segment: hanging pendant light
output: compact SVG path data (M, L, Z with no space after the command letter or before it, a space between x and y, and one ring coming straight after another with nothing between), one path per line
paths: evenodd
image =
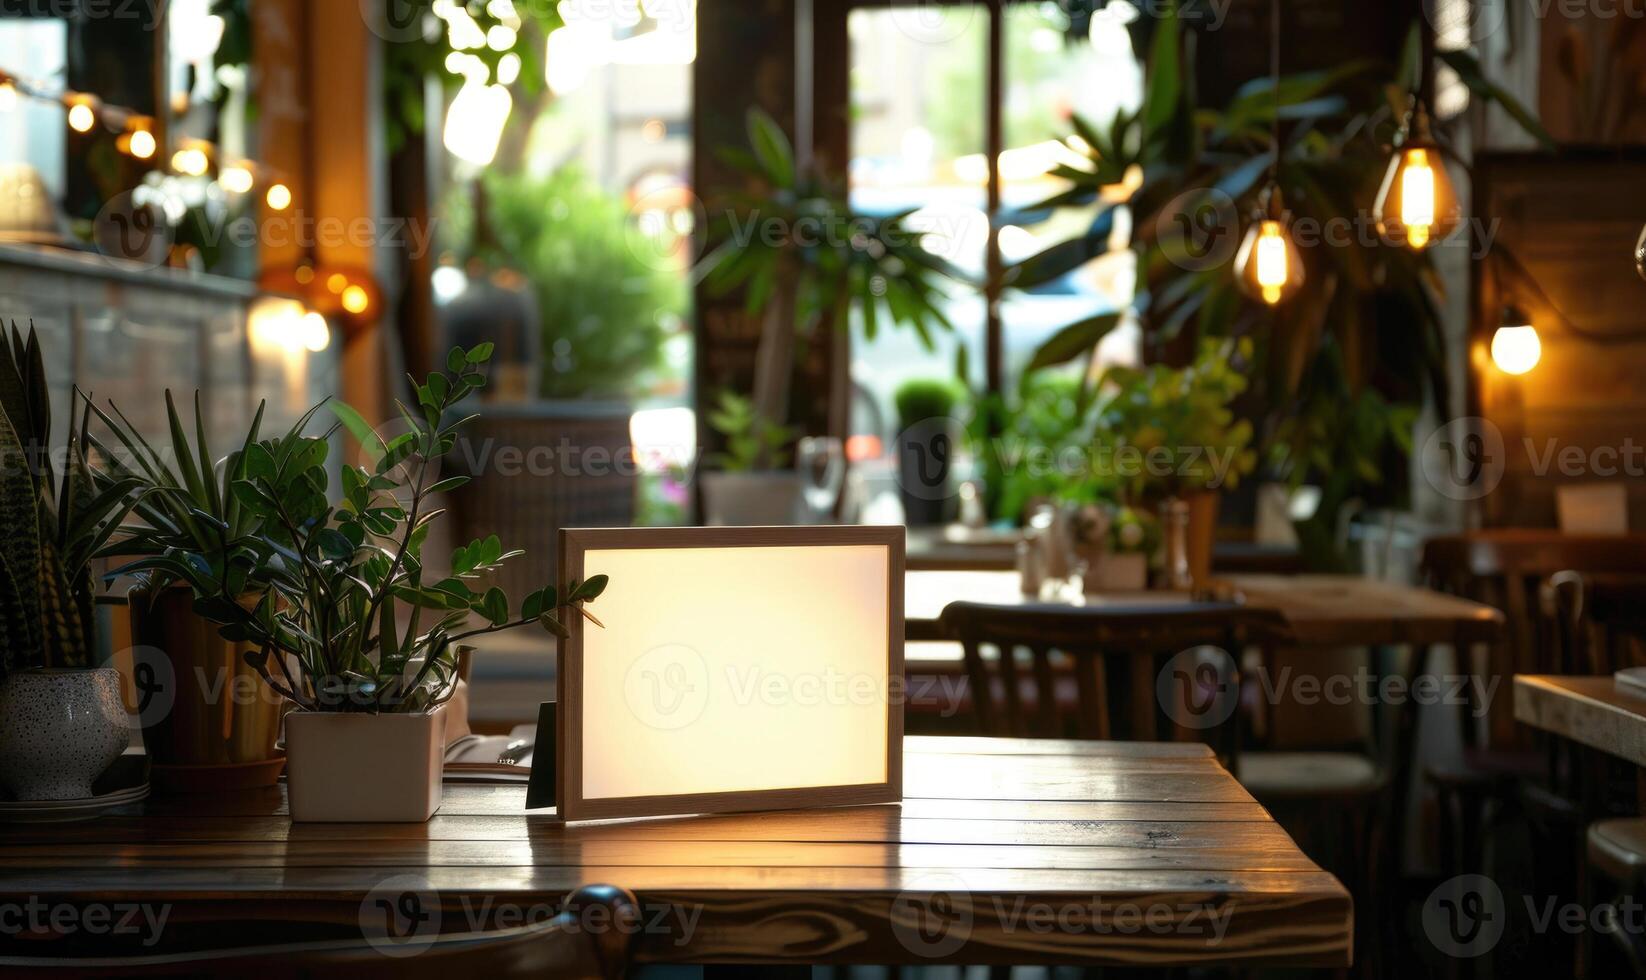
M1381 236L1415 251L1422 251L1452 234L1461 224L1461 207L1441 150L1432 133L1430 118L1422 100L1414 96L1396 143L1396 147L1375 202L1373 215Z
M1637 271L1643 279L1646 279L1646 229L1644 227L1635 247L1634 254Z
M1289 233L1282 194L1278 186L1272 184L1262 192L1258 210L1235 257L1235 272L1238 286L1244 294L1271 307L1286 301L1296 294L1304 284L1305 272L1300 252Z
M1234 268L1237 287L1248 296L1272 307L1289 299L1300 290L1304 282L1304 268L1301 255L1290 235L1282 193L1278 184L1281 149L1279 113L1280 65L1280 0L1271 0L1270 11L1271 48L1271 89L1273 101L1271 132L1272 157L1268 184L1260 194L1257 211L1236 255Z

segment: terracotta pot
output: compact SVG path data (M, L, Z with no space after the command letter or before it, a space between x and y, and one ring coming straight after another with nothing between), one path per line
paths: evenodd
M222 639L217 626L194 612L190 589L179 585L161 590L156 596L134 589L130 601L133 646L130 658L130 703L141 722L153 780L159 789L176 792L206 792L275 784L283 766L283 754L276 748L284 702L244 660L243 654L254 646Z
M434 814L441 802L447 713L444 706L430 714L373 714L294 711L285 716L289 812L295 822L424 822Z
M1185 495L1182 499L1189 505L1189 520L1187 538L1187 551L1190 572L1197 587L1203 587L1210 581L1213 550L1216 536L1220 498L1220 494L1212 491L1202 491Z
M80 800L92 797L92 782L112 765L130 743L130 728L121 696L121 677L112 667L87 670L34 670L15 672L0 683L0 781L19 801Z

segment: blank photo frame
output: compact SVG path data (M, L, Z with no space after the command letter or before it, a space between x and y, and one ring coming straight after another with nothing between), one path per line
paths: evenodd
M904 536L902 527L713 528L563 529L560 539L560 582L609 575L607 590L588 609L604 626L574 616L560 649L556 750L557 803L561 819L571 820L894 802L901 801Z

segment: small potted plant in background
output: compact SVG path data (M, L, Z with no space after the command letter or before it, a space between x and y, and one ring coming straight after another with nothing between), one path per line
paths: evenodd
M447 420L455 406L485 384L482 368L491 354L490 344L450 352L445 369L414 385L417 406L398 405L409 430L384 442L358 413L341 404L332 406L373 462L342 468L340 503L328 501L328 435L247 445L232 494L257 522L257 532L219 545L229 556L221 576L194 547L176 547L141 559L126 570L161 569L190 583L197 611L221 624L224 638L252 645L245 659L269 687L294 704L285 721L291 817L304 821L423 821L439 806L445 731L444 703L455 693L458 645L468 637L534 624L563 637L562 616L601 594L603 578L536 589L515 607L500 587L482 588L481 579L521 552L508 552L494 536L456 549L448 573L426 568L422 546L440 514L430 499L466 484L468 476L437 477L438 460L453 448L466 419ZM269 587L255 603L243 602L239 568L266 569Z
M789 525L796 521L802 494L802 476L787 467L795 430L772 423L756 411L750 400L726 390L707 419L711 427L722 436L727 450L713 459L715 469L699 474L699 484L704 492L705 519L709 525Z
M1111 367L1104 375L1098 403L1096 438L1114 460L1120 478L1120 502L1128 506L1152 505L1160 509L1167 553L1166 572L1172 587L1186 587L1180 563L1196 584L1208 579L1220 491L1234 489L1257 465L1250 421L1236 418L1232 406L1248 383L1240 371L1252 352L1250 340L1205 340L1195 361L1183 369L1157 364L1142 368Z
M263 686L244 656L255 649L246 641L224 639L215 623L196 612L188 580L160 562L121 569L135 580L129 594L134 652L133 678L153 782L162 789L177 792L229 790L274 784L285 759L277 747L283 701ZM243 444L219 461L209 446L198 392L194 402L195 430L192 446L169 391L165 394L171 451L158 452L111 402L110 413L92 408L114 439L110 446L89 437L103 466L95 473L100 485L136 484L142 489L133 512L144 523L127 526L103 551L105 557L139 559L185 554L197 556L198 572L246 607L255 607L269 591L271 550L261 546L262 518L242 502L233 486L245 477L248 451L258 443L265 406L260 404ZM269 446L274 456L289 453L314 414L312 410ZM158 696L166 710L144 710Z
M119 672L94 664L98 647L91 559L118 526L136 498L136 484L121 480L100 488L93 485L85 431L89 401L75 392L61 473L55 472L50 440L51 406L40 347L32 326L26 340L13 324L9 337L0 337L0 510L5 532L0 540L0 781L19 801L80 800L92 797L92 783L124 752L130 737Z
M899 430L897 445L900 490L907 526L923 526L941 524L953 519L955 498L952 483L953 459L963 439L964 428L955 417L956 408L965 392L956 382L943 379L913 379L900 386L894 394Z

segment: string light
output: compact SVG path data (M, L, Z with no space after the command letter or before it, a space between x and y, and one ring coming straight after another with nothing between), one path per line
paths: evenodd
M244 194L252 190L255 182L254 176L250 169L243 165L237 164L222 168L219 177L219 182L227 192L238 194Z
M97 116L92 107L89 97L81 96L75 96L69 106L67 118L68 125L74 130L81 133L87 133L96 125Z
M334 273L327 279L327 288L334 294L341 295L349 285L348 278L341 273Z
M275 183L269 187L266 193L266 203L271 210L279 212L287 210L293 204L293 196L291 190L283 183Z
M196 177L205 175L210 167L210 160L206 153L200 148L191 146L177 151L172 158L172 168L183 175Z
M342 304L345 310L351 314L358 315L365 313L370 305L369 295L365 289L358 285L350 285L342 292Z

